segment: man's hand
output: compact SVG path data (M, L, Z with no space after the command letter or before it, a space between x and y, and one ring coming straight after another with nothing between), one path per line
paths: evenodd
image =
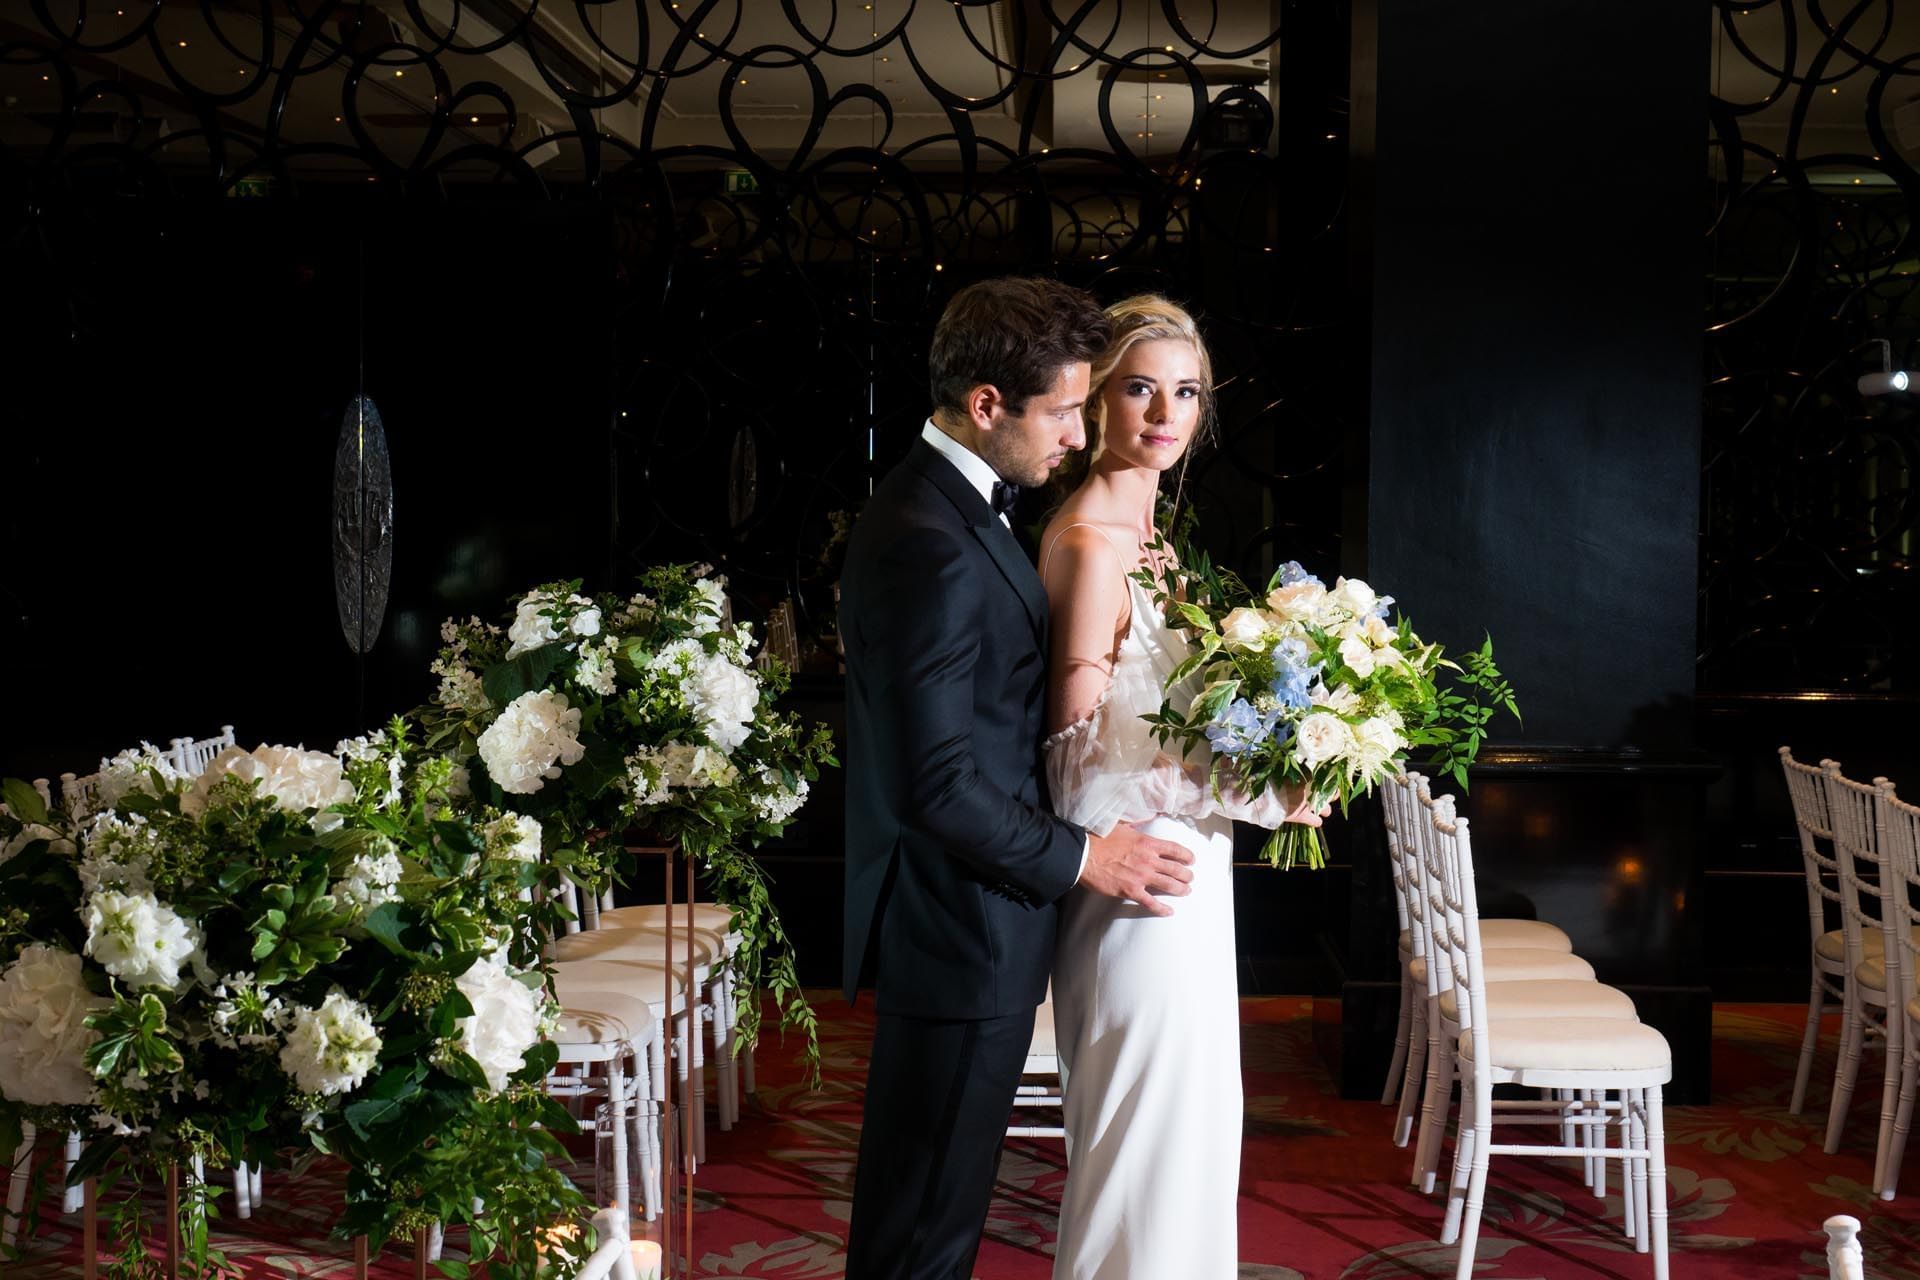
M1172 916L1172 907L1157 900L1154 895L1183 896L1190 894L1192 852L1180 844L1147 836L1123 823L1106 836L1091 836L1088 859L1079 883L1103 895L1132 901L1154 916Z

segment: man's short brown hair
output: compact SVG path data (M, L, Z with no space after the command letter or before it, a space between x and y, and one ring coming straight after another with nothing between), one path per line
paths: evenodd
M932 396L935 406L964 414L967 390L981 384L993 385L1005 399L1010 413L1023 414L1028 400L1053 388L1063 365L1092 361L1106 347L1112 326L1095 298L1084 290L1051 279L1032 277L1003 277L976 282L960 290L947 305L935 328L929 361Z

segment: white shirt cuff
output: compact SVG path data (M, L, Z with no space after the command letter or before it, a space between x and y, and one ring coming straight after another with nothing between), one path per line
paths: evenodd
M1091 836L1089 833L1084 839L1082 856L1079 868L1076 874L1075 885L1079 883L1085 872L1090 855L1091 845Z

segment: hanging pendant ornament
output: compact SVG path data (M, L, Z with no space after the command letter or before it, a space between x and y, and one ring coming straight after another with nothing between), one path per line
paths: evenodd
M368 653L380 633L388 598L392 566L393 494L389 454L381 419L371 399L356 395L344 412L334 462L332 530L334 581L338 614L344 638L355 655Z

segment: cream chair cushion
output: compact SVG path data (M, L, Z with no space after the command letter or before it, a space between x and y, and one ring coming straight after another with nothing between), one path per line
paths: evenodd
M610 991L641 1000L657 1012L662 1010L670 986L676 1007L683 1007L686 989L683 971L660 964L623 959L594 958L554 962L556 997L564 1006L571 992Z
M622 907L601 911L598 918L600 928L664 927L668 924L666 907L663 903ZM704 931L723 938L734 930L736 916L730 907L698 902L694 907L694 926L696 931ZM672 909L672 924L674 928L685 931L687 915L683 902Z
M1545 922L1522 919L1481 919L1482 949L1525 948L1571 952L1572 946L1569 937L1556 926ZM1411 930L1401 930L1398 939L1398 948L1403 954L1411 951Z
M1541 980L1591 981L1596 976L1591 964L1582 958L1563 952L1526 948L1509 948L1483 953L1483 965L1488 983ZM1424 984L1426 980L1426 959L1420 957L1410 962L1409 968L1416 982Z
M686 963L689 940L684 930L670 938L666 930L654 928L602 928L563 935L551 940L545 949L546 957L555 962L588 959L630 959L645 962L670 962L681 965ZM711 966L721 949L713 937L696 931L692 936L693 963L698 967Z
M1544 1018L1497 1022L1491 1027L1491 1064L1497 1069L1515 1071L1531 1068L1543 1071L1646 1071L1671 1066L1671 1051L1662 1033L1643 1023L1622 1019ZM1475 1035L1462 1034L1459 1044L1460 1057L1473 1062Z
M1815 945L1816 954L1823 959L1838 962L1845 959L1844 930L1832 930L1822 935ZM1878 956L1884 953L1884 935L1878 929L1862 930L1862 950L1865 955ZM1920 926L1915 926L1912 931L1916 945L1920 945Z
M1488 1017L1496 1023L1506 1020L1551 1017L1636 1019L1637 1011L1631 998L1620 990L1591 981L1541 980L1488 983L1486 991ZM1457 995L1460 989L1456 986L1439 995L1439 1004L1443 1017L1458 1022Z
M573 989L570 985L561 1001L562 1014L553 1039L560 1045L626 1043L643 1045L650 1037L656 1020L644 1000L610 991Z

